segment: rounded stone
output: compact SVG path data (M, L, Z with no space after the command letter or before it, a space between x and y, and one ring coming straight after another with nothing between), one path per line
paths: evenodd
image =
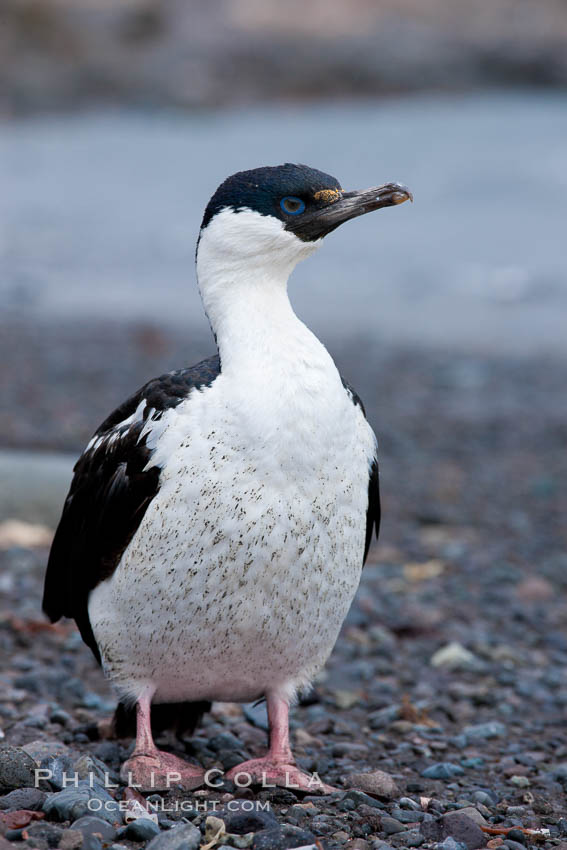
M190 823L185 823L157 835L146 845L146 850L197 850L201 842L201 831L194 825Z
M36 765L33 759L22 749L6 745L0 746L0 791L7 792L22 788L29 788L35 785L35 772Z
M46 797L46 793L38 788L21 788L10 792L4 796L0 797L0 811L20 810L21 809L36 811L41 810Z
M97 835L105 841L112 841L116 835L116 831L111 824L99 817L92 815L85 815L76 820L72 825L71 829L80 831L85 838L88 835Z
M274 828L261 831L256 834L252 846L252 850L291 850L295 848L314 844L316 839L313 833L294 826L289 824L282 824L281 827Z
M119 834L120 839L126 839L132 841L148 841L152 839L160 833L160 829L159 825L149 818L145 817L140 817L130 822Z
M233 800L230 804L230 808L225 808L215 812L215 816L224 822L227 833L236 834L245 834L278 827L278 822L272 811L265 811L257 809L253 802L248 800Z
M400 796L399 789L391 775L381 770L376 770L369 773L354 773L344 778L345 786L358 789L366 793L389 799L393 799Z

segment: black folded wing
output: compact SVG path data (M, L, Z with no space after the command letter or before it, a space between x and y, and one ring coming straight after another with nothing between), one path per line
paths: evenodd
M377 456L373 457L369 470L368 493L368 502L366 528L365 547L363 561L363 565L366 561L374 530L377 538L379 534L381 515L381 510L379 484L379 469ZM364 406L359 396L349 383L341 377L344 388L354 404L359 407L366 419L366 414Z
M52 622L64 616L74 619L86 644L90 647L99 662L100 657L88 616L89 594L100 582L112 575L159 487L160 467L151 464L152 451L146 446L154 423L158 423L165 411L186 399L191 391L211 384L220 373L219 356L204 361L191 368L168 373L149 382L108 417L98 430L75 466L74 475L50 552L44 587L43 609Z

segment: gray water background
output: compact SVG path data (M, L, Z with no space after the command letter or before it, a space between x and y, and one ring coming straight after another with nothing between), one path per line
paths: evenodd
M187 328L187 334L203 334L207 328L194 281L194 246L204 206L221 179L237 170L287 161L305 162L337 176L345 188L361 188L396 179L409 185L416 203L383 210L349 223L326 239L321 251L296 269L289 289L298 314L325 340L360 335L390 342L510 354L567 354L567 94L525 91L452 96L429 95L377 101L321 103L192 113L102 111L14 120L0 125L0 307L4 316L30 321L135 320Z

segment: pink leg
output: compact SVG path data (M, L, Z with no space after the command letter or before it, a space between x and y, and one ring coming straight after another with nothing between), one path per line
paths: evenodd
M144 791L157 790L166 790L172 787L181 787L186 790L192 790L202 785L204 781L204 772L202 768L192 765L169 753L159 750L154 742L151 730L150 714L151 710L151 693L143 693L137 704L137 724L136 745L131 757L123 764L120 772L122 780L130 786Z
M288 703L280 697L268 695L267 702L269 729L269 751L264 757L247 761L231 769L225 776L242 787L252 784L260 784L265 787L282 786L292 790L297 789L312 793L330 793L338 789L327 785L320 780L317 774L310 775L300 770L295 764L289 743Z

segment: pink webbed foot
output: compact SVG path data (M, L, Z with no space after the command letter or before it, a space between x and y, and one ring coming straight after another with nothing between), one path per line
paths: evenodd
M121 779L130 787L145 791L162 790L180 786L185 790L192 790L204 784L205 774L202 768L188 763L172 754L158 750L153 740L150 719L151 691L148 690L142 694L137 703L137 722L136 745L132 756L122 765L120 773Z
M322 782L317 774L309 774L302 771L294 764L273 760L268 754L266 757L249 760L233 768L226 774L226 778L234 781L237 786L242 787L257 784L265 788L276 786L284 787L290 790L299 790L313 794L328 794L338 790Z
M328 794L338 790L322 782L317 774L308 774L302 771L295 765L289 743L288 704L286 700L273 694L268 694L266 698L269 728L269 750L265 757L247 761L233 768L226 774L227 778L235 782L237 786L244 787L251 784L259 784L265 787L279 786L293 790L300 790L304 792Z
M135 753L122 766L120 773L121 779L129 786L144 791L153 791L166 790L170 788L181 787L185 790L194 790L204 784L204 770L198 766L192 765L172 754L156 749L148 753Z

